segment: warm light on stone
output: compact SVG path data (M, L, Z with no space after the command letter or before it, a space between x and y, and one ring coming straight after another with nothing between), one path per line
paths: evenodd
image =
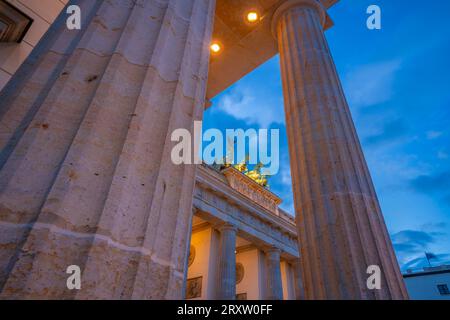
M210 50L214 53L217 53L221 51L221 47L220 44L216 43L213 43L210 48L212 49Z
M259 16L257 12L253 11L249 12L247 16L247 20L252 23L257 21L259 18Z

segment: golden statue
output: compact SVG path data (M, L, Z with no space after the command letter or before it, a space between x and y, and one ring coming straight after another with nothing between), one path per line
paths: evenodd
M242 173L246 174L248 172L247 163L249 161L249 157L250 156L246 155L245 159L240 163L236 165L233 167Z
M259 163L256 165L255 165L254 169L245 173L247 176L256 182L260 185L264 187L269 188L268 182L267 175L265 175L261 174L261 169L263 168L263 164Z
M245 174L248 170L247 168L247 164L244 162L242 162L234 166L234 168L241 172Z
M253 170L249 170L247 164L249 161L249 156L247 155L243 161L238 164L233 165L234 168L254 181L265 188L269 188L268 181L268 175L261 174L261 169L263 168L263 164L261 163L256 164ZM213 165L219 170L223 170L232 166L229 161L229 156L225 156L223 159L223 164L217 164Z

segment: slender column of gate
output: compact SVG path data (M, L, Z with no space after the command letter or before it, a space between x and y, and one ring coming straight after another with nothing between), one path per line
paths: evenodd
M294 198L302 261L302 271L306 298L313 299L404 299L407 294L371 179L344 94L324 34L326 11L319 0L290 0L283 3L274 14L273 30L278 40L285 102L285 109L292 173ZM372 265L380 266L381 290L370 290L367 286L367 268Z

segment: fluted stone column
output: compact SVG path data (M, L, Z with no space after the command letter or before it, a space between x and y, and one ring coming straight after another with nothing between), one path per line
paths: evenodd
M235 254L236 246L236 227L227 224L220 226L219 230L220 234L219 243L218 268L217 269L217 288L216 299L225 300L234 300L236 295L236 252Z
M304 300L305 298L303 282L301 267L302 268L301 258L296 258L291 264L293 269L294 279L294 283L295 299L298 300Z
M102 298L165 299L182 298L195 174L195 165L175 165L169 160L173 144L170 140L172 131L181 127L192 131L193 121L202 119L209 60L209 46L213 23L215 0L76 0L69 3L80 5L82 14L82 30L67 30L65 10L0 96L0 298ZM78 265L82 271L81 290L68 290L66 268L70 265Z
M408 298L371 179L340 82L324 34L323 27L326 21L326 12L318 0L289 0L277 9L273 19L273 30L279 44L286 117L292 173L294 198L302 259L306 299L401 299ZM378 265L381 269L381 290L369 290L365 284L369 275L365 272L370 265Z
M283 298L282 279L281 275L280 262L280 258L281 250L277 248L270 248L265 251L266 259L266 276L267 280L266 285L266 300L282 300Z

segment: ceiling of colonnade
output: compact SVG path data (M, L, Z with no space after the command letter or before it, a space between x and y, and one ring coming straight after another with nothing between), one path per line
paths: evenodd
M281 4L288 0L217 0L216 14L213 35L213 42L218 42L222 49L216 54L212 54L210 64L210 69L207 93L207 98L211 99L250 72L278 53L277 44L271 33L271 19L275 11ZM260 19L256 22L250 23L245 19L249 11L254 11L258 13ZM320 0L327 9L335 4L339 0ZM332 26L332 22L329 18L327 27Z

